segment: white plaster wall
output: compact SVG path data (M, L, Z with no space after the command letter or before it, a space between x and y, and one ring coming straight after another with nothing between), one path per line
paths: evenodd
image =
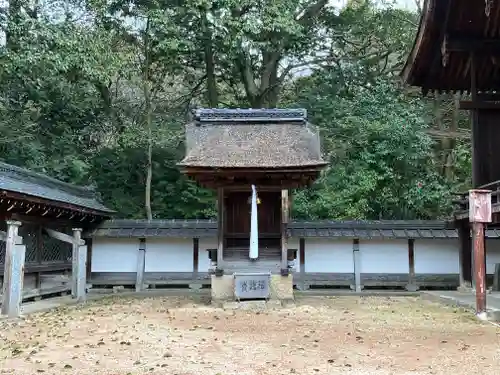
M198 269L199 272L208 272L210 264L210 261L207 249L216 249L218 246L217 239L207 238L199 239L199 246Z
M416 239L414 245L415 273L419 274L459 274L459 255L458 246L459 244L457 239Z
M94 238L92 244L92 249L91 272L136 272L137 268L137 262L139 243L139 239L135 238Z
M145 272L193 272L193 240L184 238L158 238L150 239L149 237L146 241L146 249Z
M360 264L361 273L380 273L384 274L399 273L409 273L408 248L408 244L407 240L360 240Z
M486 268L487 274L494 274L495 264L500 262L500 239L486 239Z
M352 249L352 240L340 239L342 240L328 239L306 238L305 241L305 272L324 273L350 273L354 272L353 256Z

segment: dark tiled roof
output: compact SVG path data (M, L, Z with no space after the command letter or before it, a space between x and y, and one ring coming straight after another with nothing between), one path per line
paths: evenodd
M89 209L108 214L115 212L107 208L96 199L94 191L88 188L80 187L62 182L44 175L37 173L15 166L0 162L0 190L8 191L32 196L48 200L60 202Z
M396 239L417 238L458 238L457 230L447 228L446 223L441 221L409 221L397 220L391 221L387 221L315 221L313 222L297 221L290 224L290 234L295 237L324 237L333 238L337 237L348 238L392 238Z
M208 220L154 220L150 221L144 220L109 220L102 223L96 228L84 234L86 238L95 237L130 237L134 238L149 237L166 237L189 238L196 238L215 237L217 234L217 222Z
M431 239L440 238L458 238L457 230L448 228L445 222L437 221L319 221L312 222L294 221L289 224L288 234L292 237L317 238L357 238L361 239L374 238L404 239L409 238L427 238ZM213 238L217 236L217 222L207 220L154 220L150 222L146 220L109 220L102 223L95 229L85 234L86 237L152 237ZM490 238L500 238L500 230L491 229L486 231L486 236Z
M316 128L306 122L306 110L228 110L198 110L195 121L186 125L186 156L179 165L191 167L230 168L283 168L327 165L321 155L319 134Z

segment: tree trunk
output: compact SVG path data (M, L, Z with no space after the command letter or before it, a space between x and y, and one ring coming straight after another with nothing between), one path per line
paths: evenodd
M216 78L215 71L215 66L213 46L213 39L209 24L207 17L207 11L205 10L203 11L201 20L204 45L204 55L206 72L207 86L207 97L208 103L211 108L216 108L218 105L218 95Z
M144 41L144 52L143 83L143 92L145 103L145 123L147 130L147 156L146 175L145 198L145 207L147 220L151 221L152 219L151 196L152 184L152 142L153 142L152 135L152 113L151 90L149 79L150 68L149 37L149 30L150 22L148 18L145 32Z

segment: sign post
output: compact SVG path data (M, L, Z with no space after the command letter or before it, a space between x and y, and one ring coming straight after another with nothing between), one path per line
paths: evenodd
M485 243L484 234L485 224L492 222L491 201L491 190L469 190L469 220L472 225L474 268L474 275L476 286L476 315L481 318L485 318L486 312L486 280L485 257Z

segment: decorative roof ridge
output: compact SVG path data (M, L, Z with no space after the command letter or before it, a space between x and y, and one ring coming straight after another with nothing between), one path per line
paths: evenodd
M193 110L194 123L198 125L203 124L226 123L263 123L267 122L280 123L307 123L307 110L303 108L279 109L280 108L268 109L251 109L253 108L243 109L238 108L230 109L223 109L215 108L211 109L205 108L201 108Z
M414 230L418 229L429 230L436 229L441 230L446 229L450 229L445 221L433 220L394 220L364 221L332 221L322 220L314 221L292 220L289 225L290 228L297 229L301 228L322 229L328 228L331 229L389 229L394 230L403 229ZM154 219L150 221L146 219L111 219L101 223L99 227L104 228L114 228L133 227L137 225L145 227L157 227L174 225L177 226L198 224L212 226L217 225L217 221L209 219Z
M25 168L20 167L5 163L0 161L0 174L7 174L11 177L25 182L29 182L49 188L60 190L78 197L97 200L95 189L88 187L83 187L64 182L37 172L34 172Z
M353 228L360 229L383 229L381 228L390 229L450 229L445 221L435 220L359 220L331 221L327 220L309 221L294 220L289 224L295 228L302 227L327 228L342 229L349 229Z

